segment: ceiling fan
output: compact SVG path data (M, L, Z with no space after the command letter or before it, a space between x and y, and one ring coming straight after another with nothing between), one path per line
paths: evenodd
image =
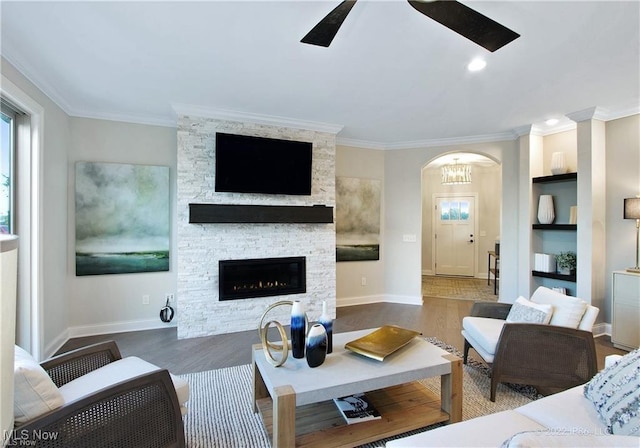
M519 34L478 12L454 0L408 0L412 7L418 11L488 50L493 52L519 37ZM344 0L324 18L300 41L312 45L328 47L357 0Z

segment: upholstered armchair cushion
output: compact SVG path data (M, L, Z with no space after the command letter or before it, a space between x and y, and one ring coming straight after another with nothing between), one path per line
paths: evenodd
M593 377L597 370L594 341L591 329L599 310L576 298L565 295L540 286L532 296L533 306L544 305L544 309L554 307L549 324L525 322L529 318L517 309L519 304L525 306L527 301L521 297L516 304L476 302L472 308L470 316L463 318L462 333L465 339L463 362L467 364L469 348L473 348L492 368L490 400L495 402L495 391L499 382L534 385L542 394L554 393L584 383ZM546 321L548 314L542 314L542 321ZM533 310L538 314L542 310Z
M534 293L530 301L520 297L516 302L530 306L537 306L545 310L552 306L550 319L546 322L550 325L569 327L590 332L599 312L598 308L587 304L581 299L565 295L545 287L539 287ZM473 315L462 318L462 335L486 362L492 364L502 329L505 323L514 323L513 308L512 305L505 318L479 317ZM492 303L482 303L478 303L485 306L504 306L508 304Z
M40 416L54 409L61 407L64 403L64 399L58 389L44 369L35 360L31 355L19 346L15 346L14 359L14 420L16 424L24 423Z
M106 341L77 349L55 356L37 365L34 360L28 360L39 368L32 368L40 374L38 380L44 380L48 391L58 395L60 404L56 407L50 406L34 418L15 418L17 425L6 441L9 446L19 445L44 446L38 434L59 434L55 439L47 439L46 447L53 448L123 447L156 448L183 448L185 444L182 415L186 409L184 405L189 396L188 383L166 371L136 357L123 358L114 341ZM19 410L23 405L21 395L17 393L15 407ZM17 350L16 364L21 365L20 357L25 354ZM26 382L33 384L32 377L28 376Z
M531 297L531 302L539 304L547 304L553 306L553 313L549 322L550 325L560 326L572 328L578 328L587 308L587 303L579 298L569 296L545 287L538 287Z
M533 323L548 324L551 319L553 311L553 306L549 304L538 304L530 301L522 297L518 297L518 298L513 305L506 319L508 323L522 322L529 323Z
M490 364L493 362L497 346L503 327L506 323L505 320L481 317L468 316L463 318L463 326L462 335L474 348L485 361Z
M79 399L103 388L108 387L137 376L159 370L157 366L141 359L137 357L132 356L115 361L77 378L65 384L59 388L60 392L66 403ZM187 410L185 405L189 398L189 386L186 381L170 373L170 376L175 388L182 415L186 413Z

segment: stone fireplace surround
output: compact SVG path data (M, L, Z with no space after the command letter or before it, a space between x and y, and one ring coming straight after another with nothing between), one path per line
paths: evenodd
M335 208L335 133L321 131L187 115L182 115L178 117L177 142L177 236L178 242L177 269L178 335L181 339L256 329L263 312L271 304L280 300L302 300L312 321L320 315L322 302L326 301L331 315L335 318L336 294L335 223L189 223L189 204L233 204L237 205L308 206L321 205ZM215 132L219 132L313 142L312 194L308 196L269 195L215 192ZM306 256L306 293L289 295L224 301L219 300L218 264L219 260L289 257ZM289 317L284 308L279 320L287 323Z

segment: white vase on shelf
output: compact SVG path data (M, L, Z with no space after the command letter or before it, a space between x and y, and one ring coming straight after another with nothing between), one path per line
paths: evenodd
M553 152L551 159L551 171L553 175L566 174L567 170L565 158L565 152Z
M538 212L537 217L540 224L552 224L555 218L554 208L553 197L552 195L541 195L539 199Z

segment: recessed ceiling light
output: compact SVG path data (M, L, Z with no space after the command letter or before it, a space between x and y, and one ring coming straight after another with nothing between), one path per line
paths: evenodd
M486 61L483 60L479 58L476 58L469 63L467 67L469 71L478 71L484 69L486 66Z
M545 121L545 122L548 126L552 126L557 124L559 121L559 120L555 118L551 118Z

